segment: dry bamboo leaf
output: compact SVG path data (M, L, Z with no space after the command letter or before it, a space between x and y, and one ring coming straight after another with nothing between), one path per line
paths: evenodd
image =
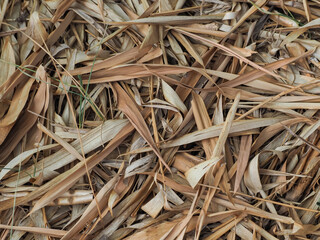
M119 194L117 193L113 190L112 191L110 194L108 201L108 208L111 214L112 215L113 215L113 211L112 210L115 204L116 204L116 200L119 198Z
M156 176L157 180L162 182L164 185L168 186L174 190L179 192L186 193L196 193L196 190L192 189L190 186L182 184L179 183L170 178L157 175ZM155 176L155 173L151 173L153 172L149 173L144 173L148 175L149 175L153 177Z
M264 73L258 70L254 70L252 71L247 73L239 76L231 81L222 84L218 87L234 87L238 86L242 84L245 84L251 81L264 75L266 75ZM313 53L313 51L308 51L310 52L306 52L305 54L295 58L291 58L280 60L276 62L271 63L265 66L265 68L271 71L282 67L309 55Z
M223 127L220 134L217 142L212 154L212 157L217 157L221 155L223 151L224 145L226 141L232 125L238 106L240 99L240 93L237 93L237 94L231 108L230 109L223 125Z
M203 60L197 52L192 45L190 41L181 34L177 32L173 31L172 32L173 36L183 45L193 58L203 66L204 66Z
M29 172L34 172L34 169L36 169L35 176L36 176L42 172L45 176L47 171L49 174L49 172L64 166L69 163L77 159L67 151L64 149L62 149L57 152L51 155L39 162L35 165L30 167L20 174L18 183L17 180L17 175L3 182L9 186L13 186L20 185L29 181ZM95 149L99 146L109 141L127 124L127 120L109 120L99 127L97 127L83 136L82 141L83 146L82 147L85 154ZM71 146L79 152L81 151L80 140L78 139L71 143Z
M249 165L248 166L247 170L244 175L244 181L247 187L255 194L261 191L262 191L262 184L261 184L259 175L258 170L259 166L258 165L259 154L258 154L251 160Z
M263 228L251 221L248 222L250 223L248 223L244 221L243 220L242 224L247 227L253 229L254 229L262 236L266 239L271 240L276 240L279 239L275 237L268 232Z
M62 92L68 93L67 92L69 91L72 80L70 76L68 76L64 75L63 77L62 75L62 82L59 83L59 86L57 90L56 94L62 94ZM68 51L67 58L67 64L66 69L67 71L74 70L75 64L76 64L77 52L78 51L74 50L72 51ZM60 101L62 101L61 99Z
M269 18L271 19L278 24L283 26L290 27L297 27L299 26L297 22L292 19L291 19L287 17L281 16L279 12L277 11L272 11L272 14L269 14ZM268 8L266 7L262 7L263 10L268 10Z
M23 114L20 119L16 122L15 127L9 134L5 141L0 147L0 159L6 159L14 148L35 123L38 117L38 116L34 114L41 114L39 113L43 110L44 104L45 95L46 87L46 83L43 81L40 85L34 98L31 105L29 106L28 111Z
M312 133L313 134L320 126L320 121L318 121L313 124L309 126L308 126L304 129L302 130L304 130L300 135L301 138L308 139ZM300 145L304 142L303 141L299 139L292 145L295 146Z
M284 46L289 43L295 40L306 31L310 28L312 28L320 24L320 19L318 18L308 23L296 30L291 32L291 33L287 35L283 41L282 40L281 46Z
M9 36L5 37L4 38L1 54L1 63L3 71L1 71L0 78L0 86L5 82L6 82L8 78L12 75L15 69L15 62L14 50L12 46L11 40Z
M151 49L149 53L144 56L140 59L139 58L138 63L142 63L147 62L151 60L155 59L163 55L161 48L158 47L156 48Z
M214 197L213 200L216 203L229 208L230 209L239 210L243 212L245 214L249 214L263 218L270 219L281 222L282 223L290 224L294 224L295 223L293 219L290 217L283 216L281 215L275 214L262 210L258 208L247 206L245 206L241 204L236 203L232 204L229 200L222 199Z
M256 54L256 52L248 48L243 48L231 45L226 43L225 46L229 48L231 50L235 52L243 57L251 57L255 52Z
M85 167L84 162L81 162L72 169L60 175L51 181L44 185L40 187L37 191L34 191L26 196L27 197L20 198L13 202L12 200L7 201L2 203L0 207L0 211L4 209L10 208L14 202L17 205L21 204L26 203L40 196L48 191L48 186L54 187L58 186L57 188L61 193L65 192L82 176L87 172L87 168ZM126 128L122 129L119 133L106 147L101 153L88 159L87 166L89 170L102 160L105 157L111 153L122 141L124 139L130 134L133 129L131 125L126 125ZM51 192L57 194L55 189ZM147 111L144 116L148 115Z
M1 85L0 88L0 99L4 98L8 94L20 83L29 79L28 75L24 74L20 70L16 70L11 76L6 83ZM69 12L65 18L64 19L64 20L54 32L50 34L46 43L48 47L51 47L58 39L63 33L70 23L74 17L74 13L73 12ZM44 57L45 53L42 49L41 51L33 53L25 62L23 62L22 66L33 65L37 65L41 60Z
M17 90L16 90L11 103L8 111L6 115L0 121L0 128L5 127L15 122L24 107L26 102L27 102L30 90L33 83L35 79L34 78L30 78L25 85L22 85L18 86Z
M7 10L7 8L9 1L7 0L5 1L2 2L2 3L0 15L0 23L2 23L4 19L6 10ZM1 24L0 26L1 28Z
M65 235L66 231L62 230L51 229L47 228L32 227L16 226L11 226L0 224L0 228L5 229L13 229L19 231L29 232L33 233L42 234L48 236L56 237L60 238Z
M311 20L311 12L308 2L305 0L303 0L303 4L305 11L308 22L312 21Z
M57 142L63 147L72 155L77 159L84 161L85 160L84 157L79 154L80 153L68 143L66 142L58 136L49 130L44 126L40 123L38 123L37 126L38 128L49 136Z
M88 15L85 11L78 8L73 8L75 9L72 9L75 13L82 18L88 23L98 32L102 35L104 34L104 30L92 17Z
M91 191L83 190L78 190L74 191L70 191L63 194L52 202L48 203L47 207L48 206L59 206L83 204L89 204L93 199L93 195ZM32 202L32 205L35 205L37 201L38 200L36 200Z
M198 36L181 30L177 30L180 32L186 35L202 41L207 42L220 49L228 53L242 61L248 64L249 64L257 70L259 70L276 78L280 78L278 77L280 76L272 72L267 68L264 68L251 61L235 52L228 48L220 44L215 42Z
M227 36L229 34L226 32L220 31L216 31L218 30L218 26L216 25L213 26L215 27L211 27L210 24L206 24L210 26L209 27L205 25L206 26L204 26L200 24L189 24L191 25L182 26L184 27L180 26L174 27L174 29L180 29L185 31L188 32L199 34L203 34L219 38L223 38ZM235 39L237 35L232 33L229 35L230 39Z
M240 145L240 149L239 156L237 160L237 170L234 188L235 193L239 189L241 180L242 180L243 175L247 166L250 154L252 141L252 136L250 135L246 136L242 136Z
M127 167L125 171L125 178L144 172L149 169L153 158L156 157L152 154L150 154L146 156L136 160Z
M211 14L213 15L201 16L165 16L142 18L125 22L112 22L109 24L118 25L123 25L144 24L155 24L160 25L175 24L175 25L179 24L183 24L199 22L209 22L213 20L220 19L222 18L224 14Z
M62 239L68 239L72 238L75 234L81 231L81 230L89 220L95 218L98 213L99 210L97 209L102 209L106 206L107 202L105 201L101 201L105 198L107 198L110 193L112 189L114 184L119 180L119 175L116 175L113 179L108 182L99 192L96 197L96 199L93 199L90 204L86 209L77 223L64 235Z
M136 47L124 52L109 58L99 63L96 63L92 66L88 66L69 71L68 72L73 75L76 75L88 73L97 71L101 69L106 69L122 64L126 63L133 60L133 59L137 59L141 57L147 53L151 48L151 46L144 47L146 48L141 49L138 47Z
M113 87L116 91L118 99L118 107L125 113L129 120L133 125L150 146L159 159L162 164L170 171L171 171L169 167L165 161L163 159L156 145L146 124L137 106L127 94L121 87L118 83L113 83Z
M31 15L28 27L26 31L26 34L29 34L32 39L36 41L39 45L43 45L43 43L47 40L48 34L45 28L40 20L39 15L37 11L34 11ZM35 45L34 46L35 51L39 50L39 46Z
M200 73L194 71L189 74L183 77L180 82L188 85L192 87L194 87L197 83L199 80L201 76ZM178 86L176 90L177 93L182 101L184 101L190 93L191 92L191 88L187 90L183 87ZM215 49L210 49L203 57L203 61L206 66L210 61L213 56L214 50ZM196 62L191 66L194 67L200 67L201 65L197 62Z
M272 103L267 103L263 104L264 109L265 108L280 109L318 109L320 108L320 104L316 103L306 103L300 102L290 103L274 102ZM240 105L242 105L241 102ZM254 103L257 104L259 103ZM250 102L249 103L250 105Z
M89 170L99 163L103 158L107 156L132 132L133 128L132 126L127 124L117 135L105 148L102 152L88 159L87 160L87 169L85 166L84 162L79 162L76 166L53 179L49 182L43 185L36 190L38 191L34 191L27 195L26 197L17 199L15 202L16 205L26 203L40 196L48 191L48 187L50 186L53 188L58 185L61 193L65 192L82 176ZM0 211L11 208L14 203L12 200L6 202L2 202L2 204L0 207ZM57 194L54 189L53 193Z
M149 14L149 10L151 12L156 4L157 3L153 3L152 6L151 6L143 13L140 16L135 13L128 8L124 6L122 7L123 11L125 11L128 16L131 20L141 18L143 14L144 15L147 16ZM148 32L148 26L142 25L138 25L136 26L140 33L144 36L146 36Z
M197 128L200 130L210 127L212 124L204 103L202 98L200 96L193 93L193 99L191 103L192 105L193 114L197 125ZM216 139L209 139L211 140L206 140L202 141L203 147L206 154L206 158L208 159L211 157L212 151L216 143Z
M210 159L193 167L186 172L185 174L188 181L193 188L197 185L199 181L210 168L214 165L221 159L221 155L224 147L225 142L228 136L232 123L234 117L237 109L240 98L240 94L237 94L235 101L232 107L229 112L222 129L217 142Z
M89 97L90 101L96 101L96 100L104 89L104 86L100 85L98 85L88 94L88 99ZM91 105L89 101L83 101L81 105L76 109L76 114L78 117L81 111L86 111L90 106L94 112L95 108ZM61 99L60 97L59 101Z
M58 146L58 144L50 144L52 145L48 145L32 149L24 152L14 158L15 159L10 160L10 162L4 166L0 173L0 180L12 169L20 163L26 159L30 157L34 154L40 151L50 149Z
M150 227L142 230L134 234L129 237L125 238L127 240L132 240L136 239L147 240L153 238L157 239L161 239L162 236L178 222L180 221L180 219L176 219L172 221L164 221L164 222L153 225Z
M171 47L174 53L179 64L180 65L186 66L188 65L187 60L182 49L177 41L171 33L168 33L167 37L169 41Z
M157 216L164 206L165 202L165 198L164 193L162 189L160 189L160 191L156 194L157 195L153 198L147 203L140 208L147 213L152 217L154 218Z
M206 129L193 132L193 133L186 134L183 136L173 140L167 142L160 146L163 148L167 148L171 147L178 146L210 138L219 136L220 133L222 129L222 125L217 125ZM247 120L234 121L230 130L230 133L244 132L248 130L271 125L282 121L287 119L287 117L281 118L271 118Z
M184 66L159 65L154 64L134 65L129 65L129 64L106 70L102 70L92 74L91 77L94 79L87 80L83 80L83 83L86 84L98 83L111 82L126 80L134 78L146 77L154 75L173 74L178 74L187 72L192 71L192 69Z
M247 18L258 10L258 7L261 7L268 1L264 0L259 0L257 1L256 1L254 6L253 6L247 11L246 12L240 19L232 28L229 32L228 35L230 35L230 33L234 32L236 29L240 27Z
M184 114L186 114L187 110L186 106L184 104L176 93L166 82L162 80L161 82L162 84L163 93L166 100L178 109Z
M165 234L161 239L166 239L170 240L177 239L181 239L181 237L183 237L186 230L186 227L189 222L192 218L193 214L188 214L182 221L178 223L171 229L169 235Z
M241 221L245 216L245 214L243 214L239 216L233 221L228 221L226 225L224 225L212 234L206 238L204 239L206 240L210 240L217 239L224 234Z
M58 21L58 20L64 13L75 1L75 0L68 1L64 0L66 1L60 1L55 13L52 19L53 24L54 23Z
M255 141L252 147L252 152L256 151L258 148L262 146L265 142L278 133L284 129L283 125L284 126L290 126L297 123L306 122L308 121L308 119L298 118L292 118L294 119L289 119L282 122L276 123L267 127L262 131L261 132L258 137Z
M221 158L222 157L216 157L212 158L212 156L210 159L191 168L185 173L186 178L190 184L193 189L196 186L200 180L209 169L213 166L218 163Z
M259 154L258 154L251 160L246 171L244 175L244 181L247 188L255 194L259 193L261 194L263 198L267 198L267 194L264 192L260 179L259 172L258 167L259 169ZM277 215L277 212L273 204L269 202L265 203L269 209L272 213ZM282 225L279 223L278 223L281 229Z
M150 26L141 46L141 48L145 48L146 46L153 45L153 44L158 43L159 39L159 27L155 25L150 25Z

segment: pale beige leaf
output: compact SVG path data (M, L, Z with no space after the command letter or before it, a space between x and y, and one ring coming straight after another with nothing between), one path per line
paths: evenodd
M163 93L166 100L178 109L183 113L185 114L187 112L187 108L186 107L174 90L164 81L162 79L161 84L162 82Z

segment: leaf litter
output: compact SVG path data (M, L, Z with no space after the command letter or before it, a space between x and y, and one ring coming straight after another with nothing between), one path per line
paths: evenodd
M266 1L173 0L71 1L11 1L3 0L0 9L0 59L1 63L0 84L0 239L242 239L318 239L320 234L319 208L320 196L319 78L320 74L320 1Z

